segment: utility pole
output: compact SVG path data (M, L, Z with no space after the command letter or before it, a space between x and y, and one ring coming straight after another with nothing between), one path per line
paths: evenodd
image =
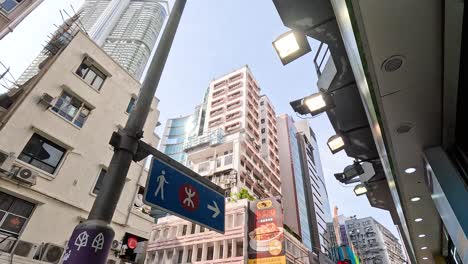
M110 143L114 148L114 153L104 179L102 188L96 198L87 220L75 227L62 258L62 264L105 264L115 234L110 225L117 204L126 181L126 176L132 161L140 161L149 155L150 146L142 141L143 133L143 128L149 112L151 104L163 71L167 58L187 0L176 0L170 15L154 56L151 61L147 75L142 85L138 99L123 129L113 133Z

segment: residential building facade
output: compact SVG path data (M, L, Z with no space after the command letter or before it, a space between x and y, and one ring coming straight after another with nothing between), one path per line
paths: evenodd
M318 148L314 133L306 121L295 122L290 116L284 114L277 117L280 159L281 177L285 215L285 224L295 232L301 236L303 242L310 250L317 249L324 253L329 252L329 242L327 236L327 224L331 219L328 197L325 185L320 161L319 157Z
M63 46L46 60L38 74L20 87L0 96L0 240L6 239L0 246L0 250L8 252L16 242L13 263L40 263L32 259L41 256L42 260L52 256L43 253L52 249L60 259L63 248L76 225L86 219L104 179L114 150L108 143L112 133L125 125L135 95L139 92L140 84L85 34L80 31L75 33L68 44ZM154 220L148 215L149 209L141 202L147 175L143 161L131 164L126 183L118 204L111 224L115 232L115 242L109 258L118 262L122 259L133 261L133 251L120 247L131 235L144 245ZM153 133L159 114L157 107L158 101L155 97L144 130L152 132L145 134L145 142L156 146L158 139ZM1 258L10 256L2 252ZM55 259L48 262L58 263ZM93 74L94 78L85 78Z
M226 191L227 200L226 219L226 233L222 235L173 216L167 216L159 219L153 230L148 248L147 263L246 263L248 239L246 230L248 204L246 200L237 201L235 194L245 189L256 199L271 197L281 197L282 192L281 188L277 121L274 109L267 96L260 94L260 88L247 65L211 82L203 104L200 108L196 131L184 142L187 166L202 176L206 177ZM287 259L287 263L309 263L310 249L294 234L285 229Z
M220 234L200 226L173 216L161 218L155 226L154 224L150 237L150 241L148 245L146 264L188 263L206 264L223 263L247 263L247 244L248 201L244 199L234 202L228 202L226 205L225 225L226 229L225 234ZM292 263L303 264L310 263L308 249L297 239L292 235L287 232L284 232L287 263Z
M402 250L401 245L396 237L386 228L371 217L367 217L358 219L353 217L345 221L346 229L350 243L352 243L357 252L360 257L362 263L365 264L369 263L400 264L406 263Z
M149 60L166 17L167 12L160 0L86 0L78 12L80 18L77 22L90 36L98 45L127 71L132 76L139 81ZM44 54L40 54L18 79L18 83L22 84L38 73L38 65L48 56Z
M187 154L187 165L201 175L209 177L215 183L225 188L227 193L237 192L242 188L248 189L251 194L258 198L281 195L281 185L279 175L279 162L275 121L270 118L272 127L268 131L269 142L268 147L264 146L268 151L268 159L262 157L261 150L260 103L260 89L247 65L239 69L214 80L210 84L206 100L206 109L200 116L200 127L203 127L203 133L189 137L184 149ZM269 115L275 117L273 108L269 104Z
M0 2L0 40L6 35L14 30L15 27L36 8L44 1L42 0L4 0Z

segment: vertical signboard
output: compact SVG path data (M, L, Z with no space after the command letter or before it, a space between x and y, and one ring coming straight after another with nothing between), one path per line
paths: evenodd
M283 226L283 213L281 205L273 198L266 199L250 202L249 206L248 229L248 264L286 264L285 249L285 242Z

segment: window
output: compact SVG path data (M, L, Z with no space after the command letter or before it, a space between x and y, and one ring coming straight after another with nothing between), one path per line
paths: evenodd
M262 144L266 143L266 139L264 137L262 140Z
M101 168L101 169L98 176L97 180L94 187L92 191L92 193L97 195L99 192L102 186L103 181L105 174L106 176L107 171L103 168Z
M52 108L52 110L60 115L77 126L82 127L88 116L90 112L90 109L84 105L85 104L78 99L65 92L64 91L58 99L56 103Z
M213 244L209 246L208 245L207 252L206 260L213 260L214 254L214 246Z
M78 69L77 68L76 74L81 77L84 81L97 90L100 90L106 78L106 75L99 70L94 66L93 65L89 65L88 58L85 58L85 59L81 64Z
M58 166L63 157L66 150L58 145L52 142L37 134L33 134L33 135L24 148L18 158L19 159L38 168L51 174L53 174Z
M187 261L189 264L192 260L192 249L189 249L187 255Z
M261 100L260 105L264 105L264 101L262 101Z
M261 121L262 124L265 123L265 119L262 118Z
M179 249L177 255L178 253L178 258L177 263L183 263L182 256L183 258L183 249Z
M226 166L232 164L232 155L227 155L229 156L225 156L224 161L224 165Z
M203 249L200 247L198 247L197 250L197 259L196 257L197 261L201 261L202 257L202 255Z
M261 133L265 133L265 128L262 128L261 131Z
M34 204L2 192L0 192L0 230L5 231L11 234L18 235L21 231L28 219L31 215L35 205Z
M2 0L4 1L0 1L0 9L1 9L7 12L5 13L10 13L16 6L22 2L22 0Z
M131 113L136 102L136 98L132 97L131 97L126 110L126 113Z
M237 246L236 251L236 256L238 257L243 256L243 241L241 240L239 241L237 241L236 246Z

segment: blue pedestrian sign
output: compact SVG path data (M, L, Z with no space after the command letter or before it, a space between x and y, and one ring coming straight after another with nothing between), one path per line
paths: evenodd
M165 154L161 153L153 156L145 190L144 197L144 201L146 204L167 212L221 233L225 232L225 201L223 189L177 162L169 158Z

